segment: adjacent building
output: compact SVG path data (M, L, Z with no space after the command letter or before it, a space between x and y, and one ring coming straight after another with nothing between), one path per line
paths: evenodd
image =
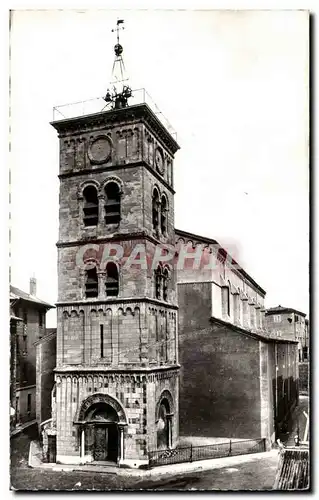
M305 313L292 308L285 307L278 305L279 306L267 309L265 313L266 326L270 333L276 337L279 338L283 336L298 342L298 358L300 362L307 361L309 358L309 323Z
M52 403L52 392L54 385L54 370L56 366L56 328L47 328L44 335L35 342L36 354L36 418L39 429L41 430L41 424L43 424L52 417L52 413L51 409Z
M46 322L46 312L54 306L36 297L36 280L31 277L30 284L30 293L27 293L13 286L10 286L10 330L11 344L10 348L11 352L10 367L10 398L13 427L30 422L35 421L36 417L36 346L33 344L44 335Z
M265 324L264 291L215 240L176 230L176 246L187 255L188 264L178 270L179 341L180 379L180 434L186 436L199 436L249 439L254 438L265 438L270 446L280 433L298 401L298 356L297 341L284 332L278 338L271 335ZM200 259L195 266L194 261L199 255Z

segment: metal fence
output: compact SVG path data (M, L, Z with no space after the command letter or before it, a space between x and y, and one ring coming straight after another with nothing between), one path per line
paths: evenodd
M266 439L251 439L249 440L234 441L230 440L225 442L201 446L191 446L172 449L158 450L149 452L149 466L152 467L156 466L190 462L208 459L220 458L245 454L257 453L266 451Z

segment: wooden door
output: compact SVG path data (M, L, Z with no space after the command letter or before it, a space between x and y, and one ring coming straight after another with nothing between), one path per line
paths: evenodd
M48 451L47 456L49 464L50 463L56 463L56 435L48 435Z
M95 437L94 442L94 460L99 461L105 461L107 460L108 450L108 430L107 426L96 426L94 430Z

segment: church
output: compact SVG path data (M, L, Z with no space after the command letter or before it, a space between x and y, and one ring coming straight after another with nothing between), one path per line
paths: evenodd
M228 392L244 390L247 394L253 384L252 399L264 389L264 396L257 398L252 417L257 424L249 432L249 424L241 430L241 436L254 437L258 429L258 435L274 441L272 398L274 393L270 390L275 374L263 369L260 385L256 384L263 350L260 340L269 342L262 333L264 291L242 270L230 273L228 259L219 261L220 267L205 273L180 268L176 263L181 243L195 247L198 242L209 252L214 243L174 229L174 157L179 147L172 132L144 100L130 103L134 92L126 85L119 81L104 97L103 106L96 112L56 120L51 124L58 133L60 153L59 177L60 181L59 213L57 330L57 351L54 388L52 394L52 419L44 428L45 441L49 450L50 461L68 464L114 462L121 466L139 467L148 464L150 450L176 448L180 431L206 434L235 436L239 418L245 420L249 414L249 407L243 407L236 422L236 407L226 403ZM245 386L229 381L228 369L235 378L241 368L239 346L247 358L254 358L252 376L244 369ZM291 383L285 410L289 411L297 399L297 366L294 362L285 373ZM118 20L114 67L121 69L123 49L119 42L119 24ZM194 377L195 364L202 363L198 374L206 371L210 387L204 387L200 377ZM236 326L236 334L224 334L225 327ZM295 346L291 340L288 354L294 360ZM226 357L225 352L232 352L233 345L239 355ZM218 339L218 327L224 340L225 350ZM226 362L224 368L218 365L218 377L216 359ZM240 391L236 397L237 405L241 398ZM178 311L180 304L182 313L179 321ZM212 326L212 317L219 321ZM105 260L105 245L109 259ZM207 407L215 408L213 415ZM231 344L237 335L239 341ZM223 425L216 424L222 418Z

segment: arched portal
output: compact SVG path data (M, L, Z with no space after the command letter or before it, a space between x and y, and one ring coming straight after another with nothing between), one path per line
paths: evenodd
M124 410L119 402L107 395L101 394L95 394L86 399L82 404L78 414L76 423L80 425L81 435L81 458L90 455L93 460L99 462L103 462L107 461L116 462L123 457L124 447L124 428L126 421Z
M166 449L172 447L172 428L173 406L173 400L170 392L166 390L161 395L158 401L156 409L157 440L157 449Z

